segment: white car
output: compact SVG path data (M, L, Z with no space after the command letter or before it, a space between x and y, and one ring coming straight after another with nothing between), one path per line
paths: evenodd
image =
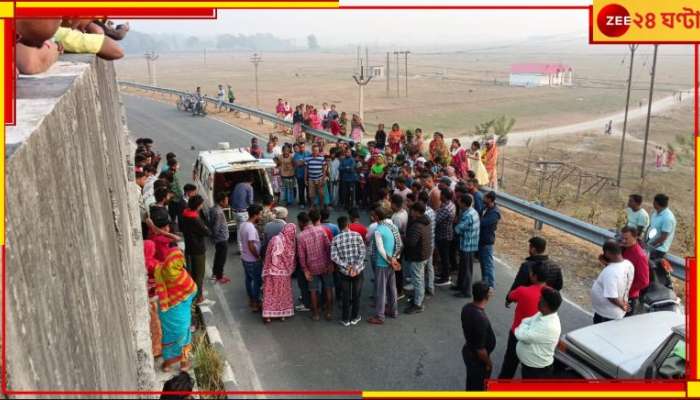
M561 343L555 354L554 375L559 378L600 379L685 379L686 363L685 316L680 313L668 311L659 311L588 326L568 333L561 338Z
M275 167L275 161L268 159L255 159L246 149L230 149L227 143L219 143L219 149L214 150L200 151L196 159L193 170L193 181L197 187L197 191L204 199L206 208L214 207L214 194L220 191L224 191L229 195L237 183L241 182L246 177L252 175L254 179L254 198L257 202L266 194L272 196L273 190L267 170ZM230 208L224 210L230 232L236 232L236 217Z

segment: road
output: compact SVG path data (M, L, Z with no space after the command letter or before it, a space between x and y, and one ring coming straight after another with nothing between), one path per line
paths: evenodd
M556 136L566 134L572 134L587 131L594 131L604 134L604 130L607 123L611 120L613 121L613 134L620 135L622 130L621 124L624 122L624 108L622 111L599 118L578 123L528 131L514 131L508 134L508 146L525 146L528 139L532 138ZM652 106L652 114L657 114L674 107L680 104L673 95L653 101ZM628 121L646 117L647 111L647 105L645 104L641 107L631 104L628 113ZM694 95L693 90L683 91L682 103L692 102ZM476 138L472 136L464 138L464 143ZM628 136L632 140L640 141L638 139Z
M240 260L231 249L225 270L232 282L226 285L219 285L207 280L205 287L207 297L217 302L212 307L217 326L222 336L227 358L232 367L239 390L464 390L465 369L461 356L463 341L459 314L466 301L453 297L448 288L437 288L436 296L427 302L425 312L415 315L400 314L397 319L390 319L382 326L369 325L364 320L371 315L369 304L371 271L366 272L361 311L363 321L355 327L343 327L338 322L339 311L336 307L334 321L312 322L309 313L299 313L287 321L264 325L259 315L251 313L248 309ZM177 154L182 167L182 183L187 182L194 155L190 146L200 149L213 148L218 142L229 141L232 146L249 145L249 134L224 123L179 112L172 106L140 97L123 95L127 111L128 125L133 137L151 137L155 142L154 148L164 154L171 151ZM497 346L492 358L495 364L495 371L499 371L514 310L504 308L505 291L511 284L515 270L501 262L497 262L496 274L497 282L496 295L486 308L497 336ZM590 324L592 317L566 301L559 312L564 332ZM211 268L213 250L209 249L207 256L207 270ZM291 209L292 221L299 210ZM400 312L405 306L405 302L400 302Z

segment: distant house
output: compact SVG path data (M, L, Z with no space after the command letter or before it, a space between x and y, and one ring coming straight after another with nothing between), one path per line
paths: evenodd
M517 86L530 87L541 86L572 86L573 82L573 71L572 67L564 64L547 64L525 63L523 64L512 64L510 74L510 86Z

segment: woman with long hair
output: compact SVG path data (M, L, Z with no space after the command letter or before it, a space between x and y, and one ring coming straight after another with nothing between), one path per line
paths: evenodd
M269 323L273 317L283 320L294 315L294 303L291 276L295 269L295 249L296 225L288 222L282 229L280 233L274 236L268 243L262 272L263 286L262 317L265 323Z
M459 139L455 138L452 141L450 150L451 156L451 166L454 167L456 175L461 179L466 177L466 173L469 168L469 160L466 154L466 149L461 146Z
M480 143L477 141L473 141L468 156L470 162L471 170L474 171L476 178L480 185L486 185L488 182L488 174L483 164L481 156Z
M388 144L390 149L393 154L399 154L401 150L404 139L405 141L404 133L402 132L398 123L394 123L391 130L388 135Z
M351 136L352 140L356 143L361 143L362 139L365 129L362 121L357 114L353 114L351 122Z

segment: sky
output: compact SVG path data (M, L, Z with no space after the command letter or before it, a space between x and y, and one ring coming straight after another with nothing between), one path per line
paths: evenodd
M227 33L238 34L270 33L284 39L294 39L298 47L306 47L306 35L315 34L322 47L362 44L377 45L408 45L415 46L441 44L448 45L520 40L533 36L586 36L588 31L588 14L586 10L527 10L521 11L483 10L219 10L217 20L138 20L130 21L132 29L148 33L181 33L186 35L207 36Z

